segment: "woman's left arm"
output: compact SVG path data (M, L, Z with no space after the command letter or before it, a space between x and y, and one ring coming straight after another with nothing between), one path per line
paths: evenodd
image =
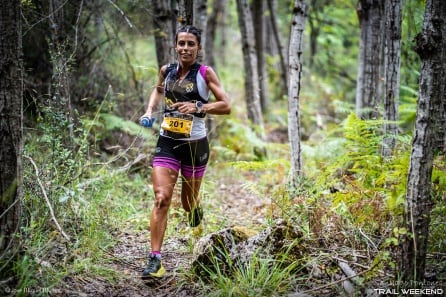
M204 113L220 115L229 114L231 113L230 101L220 82L216 73L211 67L207 67L206 72L206 76L207 84L209 88L216 98L216 102L207 103L203 105L203 111Z

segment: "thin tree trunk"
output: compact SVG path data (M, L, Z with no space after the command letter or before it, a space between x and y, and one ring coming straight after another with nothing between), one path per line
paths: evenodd
M273 57L277 55L277 51L278 45L277 47L275 38L265 38L265 53L270 56ZM265 35L268 36L273 36L274 32L271 17L264 20L266 21L265 28ZM280 67L280 60L278 64L277 62L277 67ZM268 8L268 12L269 14L269 10Z
M288 91L288 72L287 65L286 56L283 44L282 43L279 29L278 29L276 17L275 8L276 7L275 0L267 0L269 12L270 10L271 23L273 31L273 36L276 42L278 48L278 52L280 60L281 77L284 84L284 89Z
M210 65L215 69L217 68L215 61L215 47L214 47L217 30L219 29L219 25L224 19L226 0L214 0L213 3L212 11L208 19L207 26L207 31L205 31L207 41L205 45L206 58L206 62Z
M425 263L429 231L430 214L432 206L431 189L432 170L434 156L435 136L441 127L437 127L440 114L439 107L445 104L446 71L444 62L446 43L446 2L442 0L427 0L426 5L422 32L416 36L416 50L420 57L422 62L417 112L407 184L405 219L407 229L410 233L401 239L402 252L400 262L400 271L403 284L420 284L424 281Z
M254 32L251 13L248 4L246 0L237 0L237 5L239 20L239 26L241 31L243 56L245 72L245 81L246 99L248 119L255 125L259 127L260 131L259 135L263 138L265 137L264 132L263 120L260 103L259 92L259 83L257 67L257 60L254 42Z
M310 49L309 66L313 66L314 62L314 58L316 54L317 50L317 39L319 35L320 31L320 25L317 25L320 23L320 19L318 15L319 14L319 10L318 9L314 9L309 13L308 18L308 23L310 28L309 31L309 43ZM317 0L312 0L309 4L313 7L315 7L317 3Z
M264 31L265 27L264 16L265 9L264 8L264 1L257 1L252 4L253 12L253 25L255 29L255 38L257 61L257 67L259 75L259 92L261 107L262 112L265 113L268 109L268 105L267 96L268 92L267 83L267 75L265 58L264 41Z
M22 47L22 30L20 1L0 1L0 31L2 35L2 42L0 42L0 135L1 142L0 153L0 268L0 276L11 274L11 263L19 249L19 238L18 234L21 224L22 209L20 200L22 196L22 165L23 143L22 128L23 122L23 70Z
M220 37L220 44L217 48L216 51L219 58L218 61L220 66L223 66L227 64L226 53L227 49L228 37L228 32L229 24L233 23L234 21L233 17L232 16L228 11L228 9L223 9L218 29ZM221 0L226 3L228 1L226 0Z
M402 17L401 13L402 9L402 5L401 0L390 0L385 2L387 6L386 8L385 37L385 85L384 108L384 135L382 149L382 156L390 156L396 144L396 140L398 135L398 106L400 82L401 27Z
M297 186L296 181L298 177L302 174L301 130L300 119L300 95L302 67L301 57L306 17L306 4L301 0L295 0L293 10L293 17L291 25L289 52L289 79L290 77L288 93L289 106L288 111L288 131L290 144L292 172L292 178L293 186Z
M314 59L317 53L318 40L323 22L324 15L320 15L324 12L324 7L330 4L331 0L311 0L309 4L310 9L308 16L308 24L310 28L309 31L309 43L310 51L309 64L311 67L314 63Z
M357 9L358 17L361 29L359 49L357 85L356 96L356 114L363 119L377 119L379 116L379 107L382 102L382 93L383 85L382 80L384 72L383 63L383 56L384 44L383 40L384 34L384 5L384 1L380 0L359 0Z

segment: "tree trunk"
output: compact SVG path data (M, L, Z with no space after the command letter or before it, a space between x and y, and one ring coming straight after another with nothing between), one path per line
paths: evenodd
M215 69L217 69L215 58L215 47L214 47L216 36L217 30L219 29L219 25L224 19L226 0L215 0L213 2L212 11L208 19L207 25L207 29L205 32L207 41L205 45L206 58L206 62L210 65Z
M19 248L19 238L18 234L21 222L22 172L22 163L23 141L22 135L23 115L23 73L21 12L20 1L0 1L0 31L2 35L2 42L0 42L0 135L1 142L0 153L0 267L0 275L5 276L4 272L11 268L11 263ZM10 270L5 275L11 274Z
M295 0L293 10L293 15L290 33L289 58L289 80L288 98L289 102L288 115L288 132L290 144L290 150L292 170L292 177L293 187L297 186L296 181L302 172L301 143L300 107L300 88L302 69L302 64L301 60L303 39L306 19L306 4L301 0Z
M385 85L384 108L384 135L382 149L382 156L390 156L395 146L398 133L398 106L400 82L401 39L402 5L401 0L391 0L389 1L385 1L386 5L385 12L386 12L385 25L385 52L384 56L385 60Z
M239 20L239 26L241 31L243 56L245 72L245 81L246 99L248 119L255 125L260 128L260 136L264 139L264 129L259 96L259 83L257 67L257 60L255 46L253 42L255 40L252 19L250 9L246 0L237 0L237 5Z
M264 113L268 110L267 93L267 76L264 45L264 30L265 26L264 15L265 10L264 7L264 1L257 1L252 4L253 12L253 25L255 29L255 40L257 60L257 68L259 76L259 92L261 107L262 112Z
M196 0L195 2L194 0L193 13L193 24L197 27L202 30L201 40L202 48L200 58L200 62L207 63L206 53L205 48L206 50L207 36L207 19L208 21L207 14L207 0Z
M384 15L384 1L380 0L359 0L357 9L358 17L361 29L359 48L358 68L356 98L356 112L359 117L363 119L377 119L379 116L379 106L382 102L382 91L383 85L382 81L383 75L383 54L384 44L383 40L384 34L384 22L385 18L381 17Z
M277 46L277 51L279 55L280 65L280 71L285 90L288 90L288 76L287 78L288 73L286 57L285 51L281 39L280 32L277 25L276 15L275 6L276 8L275 0L269 0L267 1L271 19L271 25L273 32L273 36L276 42Z
M432 207L431 192L431 182L434 153L434 146L435 137L439 130L438 121L440 114L439 108L445 104L446 72L444 59L446 44L446 2L442 0L427 0L426 5L422 32L416 36L416 50L420 57L422 62L417 112L407 184L405 219L406 227L410 233L402 238L401 242L402 252L400 262L400 271L403 284L408 284L415 280L417 285L424 280L425 263L429 230L430 212Z
M443 93L443 102L441 107L440 105L440 117L438 123L439 130L436 139L436 147L444 156L446 153L446 89ZM443 64L443 68L446 68L446 59L444 59ZM443 39L446 39L446 36L444 36Z
M163 65L170 63L174 60L174 50L173 52L174 44L174 35L176 30L175 21L176 23L175 15L173 11L172 5L171 1L164 1L152 0L153 14L153 20L155 41L156 51L158 66L160 67Z
M324 7L330 4L331 0L311 0L309 4L311 8L308 15L309 35L309 45L310 49L309 66L311 67L314 63L314 59L317 53L317 47L318 43L317 41L320 34L324 16L320 14L324 12Z
M278 45L277 47L275 38L265 38L265 45L264 43L265 49L265 53L270 56L273 57L277 55L277 51ZM268 36L274 36L273 24L272 23L271 17L270 17L265 20L266 21L265 28L265 35ZM280 63L276 63L278 68L279 66L280 68ZM268 13L270 13L269 10L268 8Z
M316 54L317 50L317 38L319 37L320 31L320 26L317 24L320 24L319 10L317 9L312 9L308 16L308 23L310 28L309 31L309 43L310 49L309 66L313 66L314 62L314 58ZM310 2L310 6L315 7L318 0L314 0Z
M220 25L218 28L220 39L219 37L220 42L219 46L216 49L217 56L219 57L218 61L219 65L223 66L227 64L226 53L227 53L228 33L229 24L233 23L235 21L232 16L228 11L227 7L225 5L225 9L221 10L222 15L220 17ZM225 2L226 4L228 0L220 0Z
M177 22L177 28L187 25L192 25L194 20L194 11L193 7L194 5L192 0L177 0L178 10L177 8L178 13Z

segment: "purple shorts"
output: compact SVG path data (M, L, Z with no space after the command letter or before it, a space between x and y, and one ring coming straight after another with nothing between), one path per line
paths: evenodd
M153 167L165 167L179 172L181 169L181 175L187 178L193 177L197 178L201 178L204 176L209 157L209 145L207 137L201 139L189 141L179 140L173 139L168 137L160 136L158 140L153 161Z

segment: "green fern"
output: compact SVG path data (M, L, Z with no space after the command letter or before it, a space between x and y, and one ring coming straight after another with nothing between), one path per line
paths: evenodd
M331 160L327 160L327 165L318 175L316 180L320 189L330 190L328 197L331 197L332 209L352 224L372 230L379 230L384 226L388 215L402 215L405 192L405 188L409 159L408 143L400 142L395 155L385 159L381 157L382 134L381 133L382 121L376 120L361 120L355 114L351 113L344 122L343 127L344 142L337 143L343 148L338 150L338 154ZM409 139L400 138L401 142ZM327 197L327 192L323 195Z
M243 160L247 161L262 160L266 158L266 144L259 136L254 127L249 126L236 119L232 119L231 121L227 121L218 129L221 131L220 144L230 150L234 151L236 154L236 160Z
M128 133L129 135L145 137L143 138L148 139L154 139L153 130L145 128L134 122L129 120L126 120L122 118L112 114L103 113L99 115L100 122L102 120L103 127L106 132L109 132L115 130L119 130L123 132Z

